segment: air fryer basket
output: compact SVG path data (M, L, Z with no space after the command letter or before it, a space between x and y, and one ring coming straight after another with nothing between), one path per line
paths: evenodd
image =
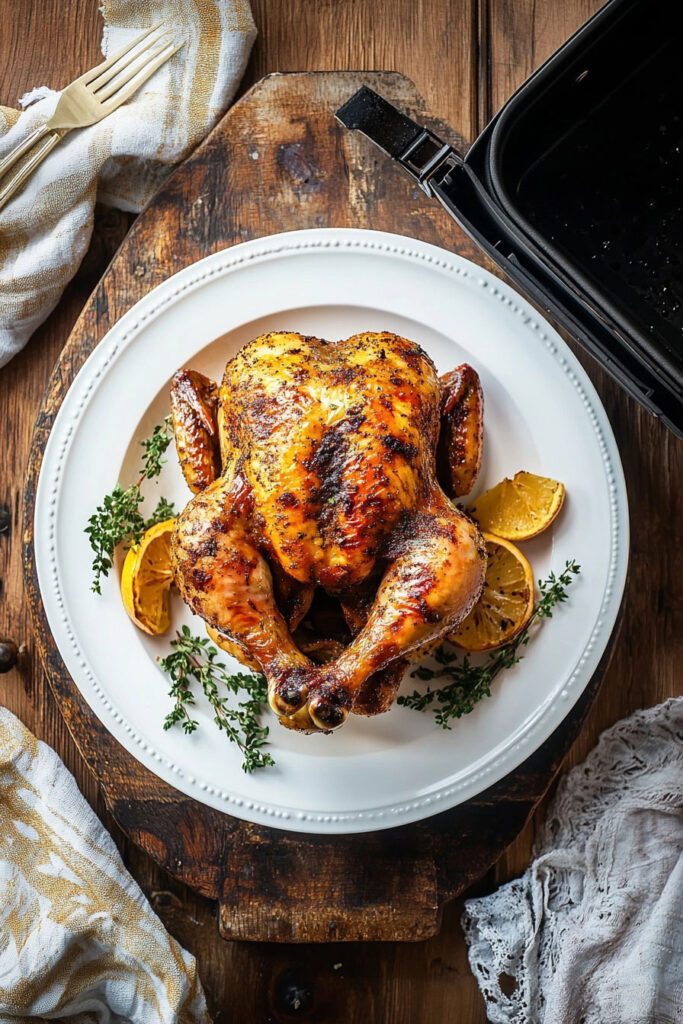
M559 319L630 393L683 438L683 62L678 55L683 34L683 4L653 4L651 0L611 0L526 82L485 129L464 157L365 86L336 113L346 127L359 129L405 169L428 195L433 195L522 289Z
M508 214L552 263L572 276L574 285L612 321L623 339L649 367L679 388L683 366L683 67L680 56L681 37L670 24L665 28L649 3L628 1L616 5L619 9L602 32L598 32L560 69L535 82L525 97L523 89L505 109L494 127L490 147L491 184Z

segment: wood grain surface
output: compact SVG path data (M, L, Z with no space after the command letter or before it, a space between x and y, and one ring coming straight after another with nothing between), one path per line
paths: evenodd
M38 585L34 557L35 497L42 456L54 419L77 372L100 340L124 313L163 279L208 255L243 241L291 228L349 225L393 231L449 247L471 259L479 256L476 245L396 167L380 159L367 139L340 127L331 114L362 85L368 84L463 152L467 144L444 123L430 119L412 82L394 72L304 72L266 76L235 104L202 146L175 172L137 220L84 308L61 354L41 406L29 458L24 503L24 576L37 645L57 703L120 828L175 877L219 904L219 927L225 938L255 941L413 941L430 937L439 930L443 905L479 879L516 837L547 788L577 734L602 677L609 650L583 697L545 744L509 776L464 805L401 829L350 836L303 836L252 825L202 805L160 781L119 745L90 710L66 669L49 630Z
M226 943L217 938L213 905L172 881L143 853L120 838L46 688L29 625L21 575L21 496L33 423L47 380L76 316L128 226L128 217L107 211L100 215L91 252L57 310L22 355L0 374L0 406L6 439L0 464L0 632L26 645L20 670L0 678L0 700L59 751L122 848L127 863L171 931L197 955L210 1004L217 1020L238 1022L306 1020L365 1024L485 1021L483 1005L468 967L459 925L460 902L448 907L439 936L418 944L298 946ZM268 71L322 68L397 68L412 77L431 108L468 136L480 129L490 112L599 4L586 0L495 0L374 3L349 0L259 0L252 5L260 32L245 86ZM568 760L568 765L582 759L605 727L640 706L650 705L680 690L683 620L683 447L611 383L587 357L581 356L605 403L621 448L631 503L632 529L631 573L620 642L602 691ZM46 81L59 87L97 60L99 27L96 0L26 0L21 4L0 0L0 102L8 103L30 86ZM524 868L535 832L533 821L475 891L486 892Z

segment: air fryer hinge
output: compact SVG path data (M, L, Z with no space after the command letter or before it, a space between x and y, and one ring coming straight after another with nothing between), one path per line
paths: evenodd
M420 134L404 153L397 158L399 163L415 178L420 186L427 195L433 196L429 183L431 177L438 171L445 168L446 163L450 168L459 161L448 159L456 156L452 147L442 142L438 137L428 130L423 129Z
M422 128L374 91L364 86L353 95L336 113L336 117L345 127L361 131L384 152L400 163L428 196L434 195L429 181L439 172L462 164L462 159L456 151L428 129Z

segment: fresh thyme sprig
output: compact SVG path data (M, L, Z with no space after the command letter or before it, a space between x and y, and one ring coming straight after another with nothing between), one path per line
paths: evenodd
M140 471L141 477L139 483L144 479L151 479L159 475L166 460L163 457L173 439L172 422L171 416L167 415L161 424L156 425L151 435L140 443L143 449L143 465Z
M580 566L573 560L566 562L564 570L557 576L551 572L546 580L539 581L540 596L528 623L512 641L490 655L485 663L480 665L473 664L468 654L461 659L453 648L441 645L432 656L439 666L436 670L421 665L411 675L425 681L445 678L450 681L444 686L414 692L397 698L400 705L419 711L432 710L438 725L445 729L451 729L451 722L471 712L479 701L490 695L492 683L501 672L512 667L522 659L521 649L529 643L532 626L541 620L551 618L556 607L567 600L567 589L580 571Z
M151 515L145 521L145 529L174 517L176 514L174 504L161 496Z
M93 574L92 590L101 595L101 578L107 576L113 564L114 551L120 543L138 544L146 529L175 515L174 505L162 497L149 518L144 518L140 507L144 500L140 488L143 481L158 476L165 462L164 455L172 440L171 416L166 416L162 424L155 426L152 434L141 443L143 450L142 464L137 482L124 488L118 482L110 494L106 495L89 520L85 530L94 554L92 566Z
M263 750L269 734L268 727L260 726L260 716L267 701L266 678L260 674L242 673L230 674L217 659L218 652L207 639L193 636L188 626L183 626L171 643L174 652L158 660L161 669L171 677L172 685L168 695L174 699L174 707L164 720L164 730L180 723L187 734L194 732L199 726L188 709L195 704L192 681L199 683L214 712L214 722L243 753L243 771L250 773L256 769L275 764L271 755ZM235 696L246 691L247 699L232 707L226 697L219 694L222 686Z

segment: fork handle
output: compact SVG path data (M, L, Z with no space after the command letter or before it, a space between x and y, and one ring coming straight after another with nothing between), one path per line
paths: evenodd
M47 139L40 144L33 155L17 171L10 175L0 188L0 211L7 203L22 186L61 140L65 132L57 131L50 131Z
M15 147L0 163L0 178L4 176L11 168L43 138L51 131L45 125L41 125L28 135L26 139Z

